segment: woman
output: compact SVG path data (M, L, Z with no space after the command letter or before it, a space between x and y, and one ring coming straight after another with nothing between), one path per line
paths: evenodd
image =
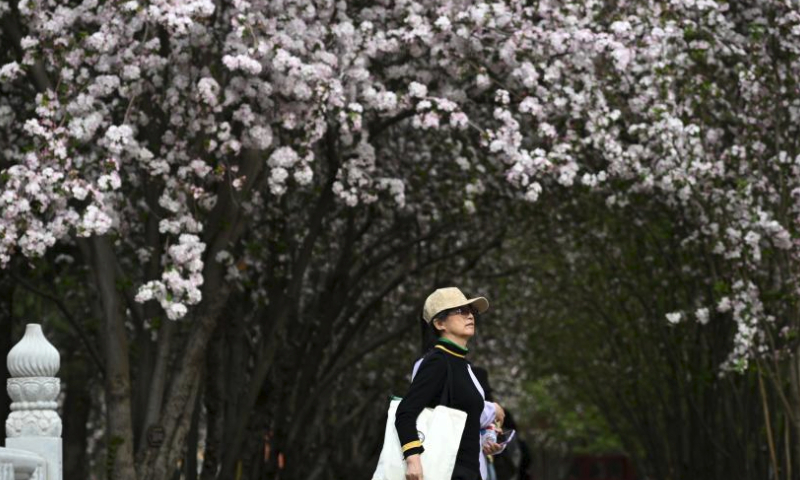
M466 359L468 341L475 335L475 316L488 310L488 301L483 297L468 299L457 287L437 289L426 299L423 311L423 320L438 339L433 348L418 364L418 369L414 375L410 389L399 405L396 414L395 424L406 462L406 480L424 480L420 456L425 451L417 434L416 419L423 408L437 406L447 383L448 363L450 367L452 393L446 406L467 412L467 418L460 442L452 480L481 480L479 453L481 449L480 428L493 422L502 412L498 405L485 402L483 391L471 370ZM486 453L497 453L502 448L490 443Z

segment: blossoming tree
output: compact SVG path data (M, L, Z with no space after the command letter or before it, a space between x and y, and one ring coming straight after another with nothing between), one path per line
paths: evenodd
M573 187L603 191L609 205L624 204L631 191L661 197L665 205L683 213L695 227L685 242L709 242L726 262L727 294L708 307L729 313L739 330L724 369L743 369L752 360L785 347L774 333L798 325L796 311L764 304L764 293L774 282L797 298L797 247L793 239L798 213L794 198L800 184L796 127L799 14L786 4L774 0L731 4L706 0L616 2L420 1L339 2L302 0L214 2L210 0L127 2L25 0L0 3L3 42L0 107L2 179L0 185L0 264L6 265L15 254L34 259L60 244L76 248L89 266L103 312L109 433L123 439L131 432L130 371L125 323L132 316L144 323L161 312L171 321L191 316L191 330L169 387L152 389L147 426L159 425L165 442L141 451L134 469L134 447L123 440L114 458L117 478L163 478L185 441L205 352L236 283L225 277L246 255L243 244L262 212L304 212L299 253L315 247L327 205L383 205L434 222L438 215L420 193L445 188L458 192L462 209L473 213L490 193L534 202L550 188ZM161 322L155 377L165 377L174 323ZM305 275L309 255L287 259L287 278ZM791 404L800 431L800 384L796 381ZM296 299L300 283L288 283L282 294ZM765 251L782 266L769 271ZM120 279L131 277L131 288L115 288ZM796 357L791 365L792 379L800 378ZM304 210L290 198L312 200ZM679 311L663 321L680 321Z

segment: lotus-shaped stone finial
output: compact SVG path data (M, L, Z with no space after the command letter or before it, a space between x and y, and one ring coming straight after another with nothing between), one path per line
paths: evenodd
M28 324L23 338L10 351L7 358L7 365L11 376L15 378L26 377L55 377L60 367L60 356L58 350L45 338L40 324Z

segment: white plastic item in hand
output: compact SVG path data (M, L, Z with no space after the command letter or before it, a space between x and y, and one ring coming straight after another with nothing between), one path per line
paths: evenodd
M495 429L494 425L489 425L486 430L484 434L484 442L498 443L497 442L497 432Z

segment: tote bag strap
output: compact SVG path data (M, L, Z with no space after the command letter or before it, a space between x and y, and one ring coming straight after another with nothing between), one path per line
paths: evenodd
M441 396L438 405L448 406L453 399L452 372L452 368L448 359L446 357L445 360L447 367L447 374L444 388L443 388ZM429 356L436 351L432 349L424 356L422 361L424 362Z

